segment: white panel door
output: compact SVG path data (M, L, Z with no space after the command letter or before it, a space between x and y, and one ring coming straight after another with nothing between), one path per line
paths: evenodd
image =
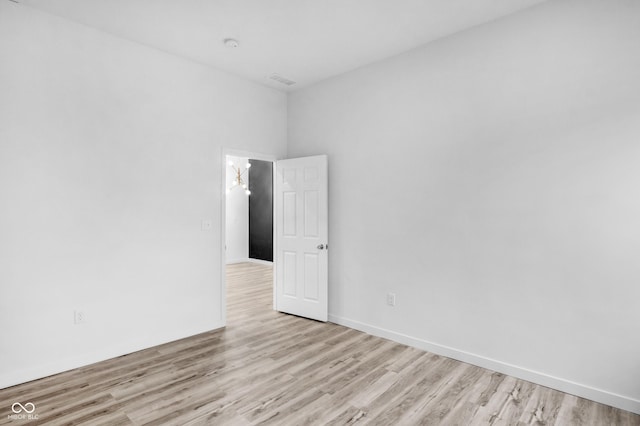
M275 261L276 289L275 306L276 310L321 321L328 321L328 190L327 157L323 155L310 157L281 160L276 162L276 250Z

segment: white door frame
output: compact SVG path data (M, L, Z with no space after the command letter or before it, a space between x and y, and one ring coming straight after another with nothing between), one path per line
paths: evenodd
M224 147L222 148L221 187L221 226L220 251L221 255L220 272L221 292L220 296L221 304L220 308L221 316L221 323L224 328L227 324L227 312L226 307L227 305L226 276L226 186L227 156L244 157L257 160L268 161L273 164L273 178L272 185L275 190L276 169L275 168L278 157L275 155L238 150ZM273 253L276 254L276 243L275 232L276 228L275 211L275 201L273 204ZM275 281L276 275L274 272L272 286L273 290L273 299L274 309L276 304ZM274 263L274 270L275 272L275 261Z

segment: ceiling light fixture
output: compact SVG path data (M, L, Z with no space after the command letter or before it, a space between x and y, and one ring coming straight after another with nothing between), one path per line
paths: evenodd
M238 187L242 187L244 191L247 196L251 194L251 192L248 188L246 183L242 177L247 171L251 167L251 163L246 163L246 167L243 172L240 167L236 167L234 163L229 159L228 164L234 171L236 175L232 183L230 188L227 188L226 193L229 194L234 188Z
M223 41L224 45L230 48L235 48L239 47L239 43L236 39L230 38L225 38Z

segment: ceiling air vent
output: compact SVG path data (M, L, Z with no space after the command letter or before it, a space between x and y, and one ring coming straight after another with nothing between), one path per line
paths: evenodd
M296 84L296 82L283 77L277 74L272 74L270 77L270 79L274 80L282 84L289 86Z

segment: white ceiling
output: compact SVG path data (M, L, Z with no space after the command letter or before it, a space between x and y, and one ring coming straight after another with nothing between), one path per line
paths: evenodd
M281 90L293 90L359 67L415 48L433 40L506 15L545 0L52 0L15 0L133 41L224 70ZM289 87L268 78L274 73L298 83ZM241 46L235 49L224 46L222 40L228 37L236 38Z

